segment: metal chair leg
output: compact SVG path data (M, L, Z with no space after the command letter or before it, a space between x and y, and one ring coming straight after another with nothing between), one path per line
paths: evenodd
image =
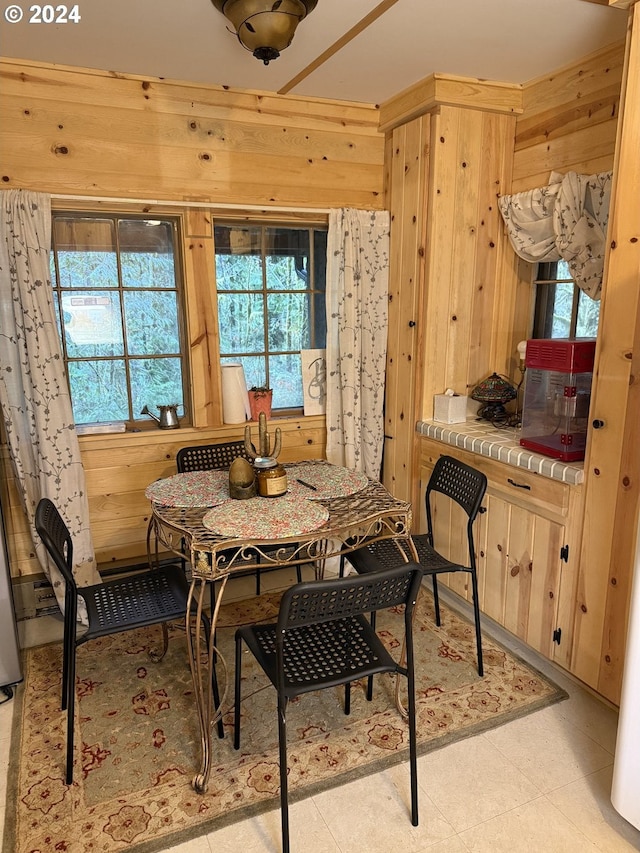
M72 627L68 623L69 620L65 620L64 628L63 651L62 685L61 698L61 710L66 710L68 706L68 691L69 675L70 659L74 653L74 640Z
M370 675L367 680L367 684L366 697L367 701L372 701L373 695L373 683L374 679L373 675ZM373 630L375 631L376 627L376 611L372 611L370 615L370 623Z
M437 578L436 573L432 575L433 592L435 613L435 618L436 624L439 628L441 624L441 618L440 609L438 588L437 583Z
M417 751L415 683L413 651L413 645L411 641L407 649L407 676L408 698L408 717L410 752L411 809L411 818L413 826L418 826L418 792L417 769Z
M214 704L216 708L220 709L220 717L217 723L218 737L223 740L224 737L224 726L222 718L221 704L220 699L219 687L217 677L215 663L212 669L212 689Z
M66 699L67 717L67 741L66 764L66 784L71 785L73 781L74 739L75 696L75 691L76 649L73 645L67 675L67 695Z
M241 697L240 693L241 687L242 646L242 639L238 636L236 640L235 669L234 706L234 749L238 750L240 746L240 739Z
M279 747L280 787L281 818L282 840L282 853L290 853L288 802L287 757L286 728L286 714L287 700L278 696L278 725Z
M477 579L477 575L475 571L471 571L472 585L472 591L475 625L477 653L478 673L481 678L484 674L480 619L480 614Z

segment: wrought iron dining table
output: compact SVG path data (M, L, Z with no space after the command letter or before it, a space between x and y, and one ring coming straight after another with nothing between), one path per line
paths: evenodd
M225 587L229 578L241 571L312 564L317 578L323 578L326 559L353 551L367 541L393 538L413 553L411 534L411 504L394 498L381 483L362 474L320 460L286 465L289 489L284 497L231 500L228 493L228 472L215 471L181 474L150 484L146 493L152 504L148 543L150 561L153 539L156 559L161 549L191 560L191 584L186 616L189 656L201 736L201 765L193 780L193 787L198 794L206 792L211 769L212 729L222 713L223 696L219 708L215 706L211 687L213 668L216 664L215 629ZM202 637L201 614L208 600L207 584L219 582L209 637ZM196 601L196 615L191 614L191 602ZM202 642L206 643L207 654L200 653Z

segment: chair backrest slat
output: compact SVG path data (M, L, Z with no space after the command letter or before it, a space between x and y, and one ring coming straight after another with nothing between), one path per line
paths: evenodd
M401 564L391 569L362 575L298 584L286 591L281 602L278 623L278 634L301 624L312 624L344 618L405 604L409 598L415 599L422 577L422 569L415 564Z
M477 514L484 496L487 484L487 478L482 472L452 457L444 455L437 460L427 486L425 497L427 505L427 511L429 511L429 497L432 492L439 492L456 502L466 513L472 521Z
M234 441L230 442L180 448L176 456L176 465L179 473L212 470L229 468L232 462L238 457L248 458L243 441Z
M66 582L75 590L76 584L72 571L73 561L73 544L71 536L65 523L53 502L47 498L42 498L37 505L35 517L35 526L48 552L63 575Z

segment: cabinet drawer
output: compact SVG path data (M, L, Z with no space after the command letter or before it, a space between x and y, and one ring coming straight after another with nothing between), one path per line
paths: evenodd
M481 471L488 477L488 493L504 498L513 504L528 508L534 508L541 514L551 519L564 519L568 514L570 495L570 490L581 488L547 478L536 473L485 457L439 442L423 438L421 442L421 465L431 468L440 455L450 455Z

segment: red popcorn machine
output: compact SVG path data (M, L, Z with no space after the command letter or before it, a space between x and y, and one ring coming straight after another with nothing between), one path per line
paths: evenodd
M591 338L577 339L532 339L527 341L525 360L526 372L520 445L537 452L567 462L584 460L596 340Z

